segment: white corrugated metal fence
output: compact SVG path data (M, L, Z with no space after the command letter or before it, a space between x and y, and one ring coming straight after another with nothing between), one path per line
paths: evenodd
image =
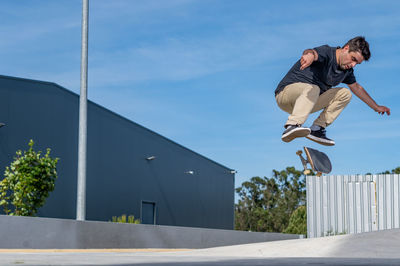
M307 233L308 237L318 237L332 235L367 232L372 231L395 228L400 228L400 199L399 195L400 189L400 175L389 174L387 175L335 175L316 177L318 176L307 176Z

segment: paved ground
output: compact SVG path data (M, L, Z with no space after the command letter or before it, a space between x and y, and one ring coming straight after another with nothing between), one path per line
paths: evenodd
M179 266L183 265L196 266L205 265L210 266L263 265L356 265L400 265L400 259L377 259L355 258L262 258L240 257L213 257L183 256L160 255L147 253L146 255L137 253L136 254L130 253L65 253L49 254L51 253L31 254L26 253L23 254L7 256L1 255L1 265L138 265L157 266L161 265L174 266Z
M289 240L205 249L195 250L167 250L163 249L133 250L0 250L0 265L147 265L151 266L160 265L211 265L316 265L400 265L400 229L391 230L353 235L339 236L322 238Z

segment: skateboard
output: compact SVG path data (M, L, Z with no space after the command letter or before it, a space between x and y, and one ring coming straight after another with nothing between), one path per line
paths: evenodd
M304 168L304 174L307 175L311 173L307 166L307 163L310 164L311 168L314 172L317 172L317 176L321 176L323 174L321 173L327 174L331 172L332 168L332 166L329 157L324 153L315 149L310 148L308 147L304 147L304 149L307 159L306 159L302 156L302 152L303 151L299 150L295 153L299 156Z

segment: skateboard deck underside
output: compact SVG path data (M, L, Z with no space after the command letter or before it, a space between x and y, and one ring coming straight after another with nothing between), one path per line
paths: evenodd
M305 152L308 160L311 166L314 171L323 173L327 174L331 172L332 168L331 162L326 154L317 150L311 148L305 147L304 148Z

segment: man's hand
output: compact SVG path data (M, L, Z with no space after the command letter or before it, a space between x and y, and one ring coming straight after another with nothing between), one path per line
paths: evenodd
M318 57L318 53L314 50L312 49L308 49L304 51L302 56L300 60L300 65L301 63L300 70L303 70L308 67L315 61L316 61Z
M390 115L390 108L389 108L385 106L379 106L374 110L377 112L382 115L384 115L386 113L388 115Z

